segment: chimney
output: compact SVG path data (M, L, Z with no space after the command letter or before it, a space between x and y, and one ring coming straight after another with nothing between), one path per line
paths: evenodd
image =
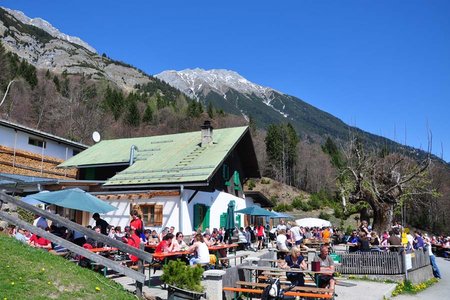
M208 119L207 121L204 121L204 123L201 127L201 147L205 147L213 142L213 126L212 128L211 123Z

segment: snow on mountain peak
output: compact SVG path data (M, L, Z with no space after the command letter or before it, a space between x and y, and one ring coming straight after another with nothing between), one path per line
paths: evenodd
M171 70L162 72L155 76L160 79L181 90L190 96L196 97L206 89L214 91L224 96L224 97L229 90L232 89L245 94L254 94L264 99L270 103L270 95L276 91L268 87L264 87L251 82L234 71L222 69L216 69L206 70L198 68L193 69L187 69L179 71Z
M67 35L62 33L48 22L40 18L34 18L32 19L26 16L23 12L3 7L1 8L5 10L19 20L20 22L37 27L45 31L51 35L55 37L72 43L77 44L85 48L94 53L97 53L95 49L87 43L77 37Z

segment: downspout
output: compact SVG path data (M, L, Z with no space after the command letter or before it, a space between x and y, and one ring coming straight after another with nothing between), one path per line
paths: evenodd
M184 234L183 228L184 230L183 221L183 216L184 200L184 186L182 185L180 185L180 196L179 213L179 231L183 233Z

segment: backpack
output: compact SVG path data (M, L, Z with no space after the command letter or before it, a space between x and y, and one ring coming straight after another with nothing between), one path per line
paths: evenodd
M261 300L284 299L284 293L281 288L280 284L280 280L277 278L264 288L262 295Z

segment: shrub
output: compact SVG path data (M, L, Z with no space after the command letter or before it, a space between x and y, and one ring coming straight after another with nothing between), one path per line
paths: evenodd
M312 194L309 201L308 200L308 205L313 209L320 209L321 207L321 201L317 194Z
M175 286L182 289L198 292L203 292L203 287L201 284L202 275L204 270L199 264L194 267L192 267L179 260L171 260L168 264L164 265L163 270L163 274L160 279L167 284Z
M268 179L262 178L260 182L262 183L260 184L270 184L270 180Z
M254 180L252 179L250 179L248 183L248 188L249 190L253 190L253 187L254 189L256 185Z
M331 216L329 216L331 215L324 212L320 212L319 217L320 219L329 220Z
M274 207L274 209L275 211L280 212L292 211L293 209L293 207L292 206L288 204L281 203Z

